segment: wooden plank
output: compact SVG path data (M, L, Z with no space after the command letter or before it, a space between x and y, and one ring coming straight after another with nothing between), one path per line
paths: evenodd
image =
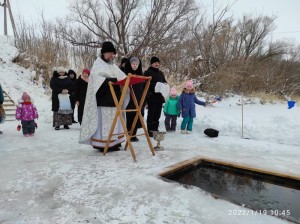
M214 163L226 166L234 167L235 168L247 170L260 173L291 179L298 180L300 181L300 176L295 174L285 173L263 169L252 166L248 166L240 164L233 162L218 160L213 159L204 157L193 157L193 158L177 163L168 167L164 171L159 174L160 176L164 177L174 172L190 166L198 165L201 161L205 161Z

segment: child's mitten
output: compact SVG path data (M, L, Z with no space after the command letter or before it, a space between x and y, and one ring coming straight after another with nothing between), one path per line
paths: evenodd
M21 125L18 125L17 127L17 131L20 131L21 129Z
M35 121L35 127L37 130L38 126L38 125Z

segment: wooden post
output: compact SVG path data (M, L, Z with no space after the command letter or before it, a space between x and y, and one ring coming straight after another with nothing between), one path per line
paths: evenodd
M10 18L11 23L14 34L14 37L17 38L17 32L13 16L10 4L10 2L11 1L7 0L7 7L9 12Z
M6 0L4 0L4 2L2 6L4 7L4 35L7 36L7 14L6 9L7 7Z

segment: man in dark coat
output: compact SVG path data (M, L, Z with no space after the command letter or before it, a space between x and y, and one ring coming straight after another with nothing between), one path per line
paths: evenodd
M162 106L165 101L165 100L162 94L158 92L159 93L155 92L155 87L158 82L165 83L167 83L163 72L159 70L160 65L160 61L159 58L155 56L151 58L150 63L151 64L149 68L145 71L144 75L149 77L151 76L152 77L149 89L147 95L147 99L146 99L148 107L147 124L148 132L150 137L153 137L153 131L158 131L159 123L160 115L161 117Z

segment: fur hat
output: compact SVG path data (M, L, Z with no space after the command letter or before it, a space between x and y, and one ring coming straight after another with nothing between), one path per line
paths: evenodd
M170 95L177 95L177 91L173 86L170 90Z
M137 57L134 57L130 58L130 64L135 63L139 64L140 62L140 61Z
M151 56L150 64L152 64L156 62L160 62L159 58L155 56L153 56L152 58Z
M90 75L90 70L86 68L85 67L82 71L82 73L86 73L86 74Z
M114 52L112 53L116 54L116 50L111 42L107 41L108 42L103 42L101 50L101 54L103 54L109 52Z
M32 99L31 98L28 94L27 92L23 92L22 97L23 102L24 101Z
M193 87L193 81L192 80L188 80L187 82L186 80L185 87L185 88L190 89L194 88Z
M58 73L63 72L65 73L66 71L66 69L62 67L57 67L56 70Z

